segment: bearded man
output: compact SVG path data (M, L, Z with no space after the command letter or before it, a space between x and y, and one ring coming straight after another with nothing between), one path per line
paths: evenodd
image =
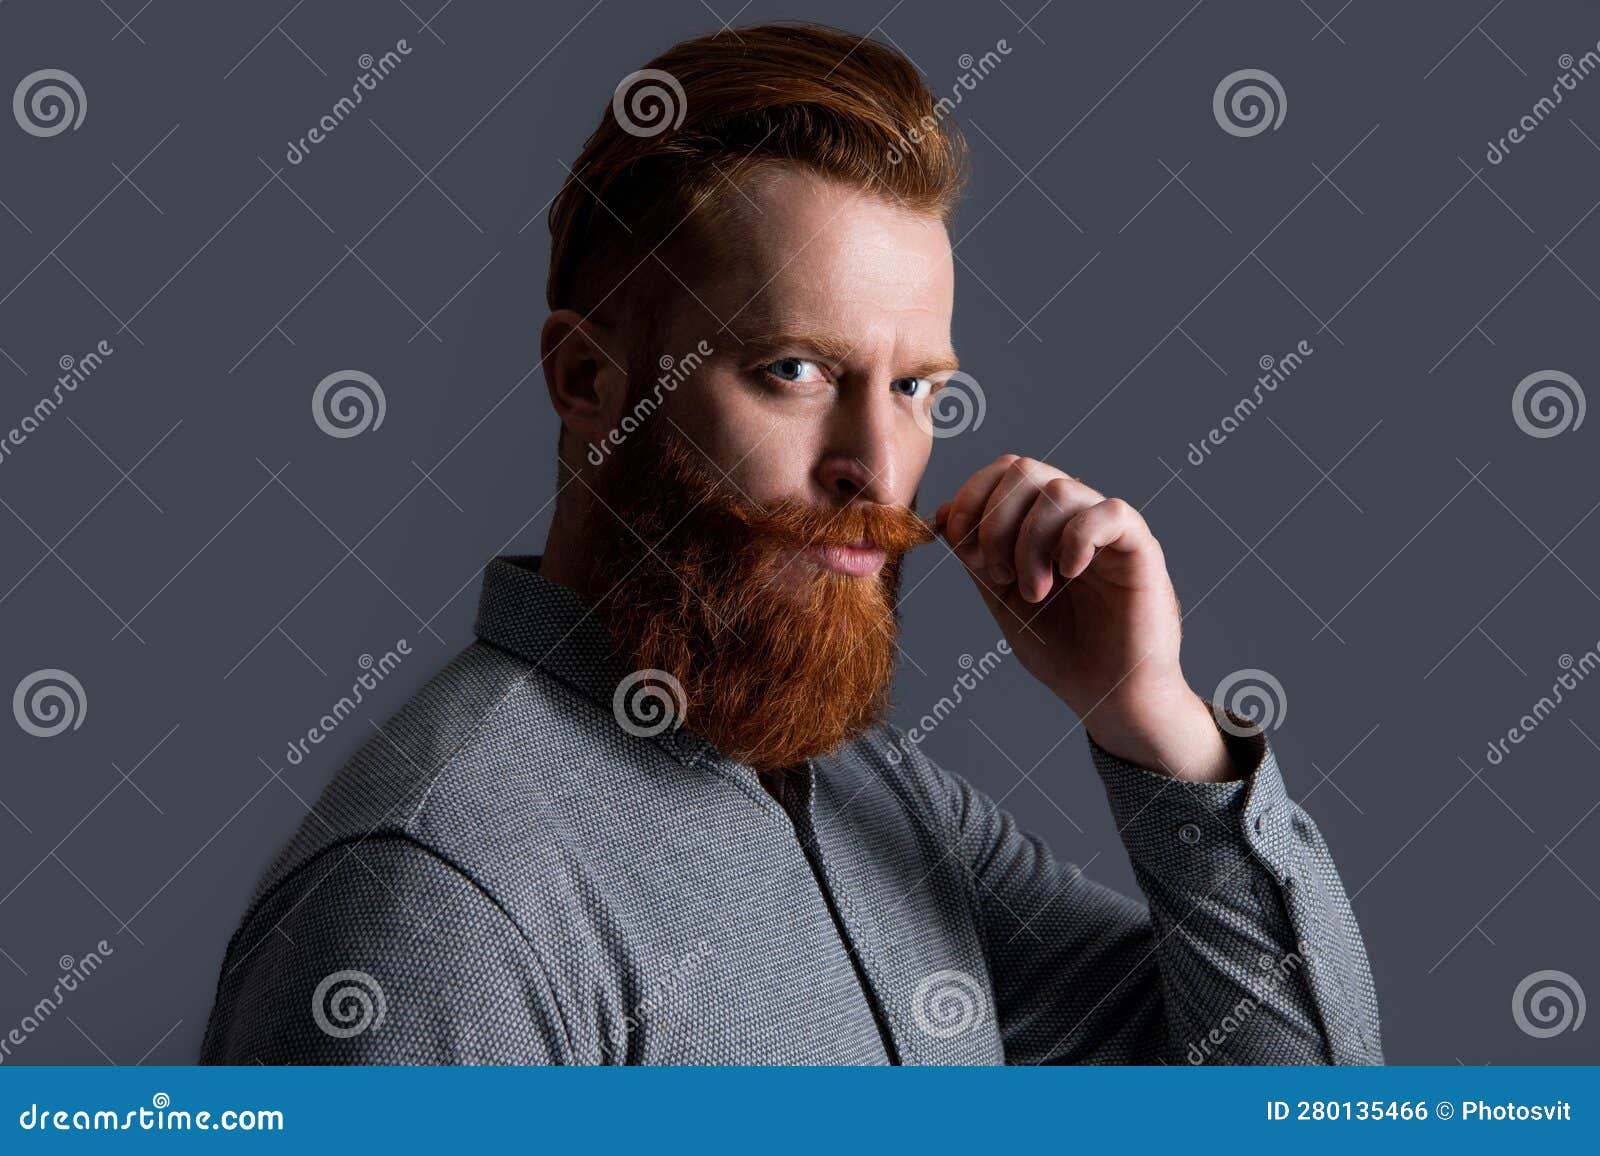
M914 512L943 387L954 372L950 227L965 166L961 140L906 58L887 47L822 27L761 26L679 44L626 80L551 208L552 252L541 362L561 431L557 504L542 555L495 559L486 570L474 640L342 769L262 882L227 952L202 1058L229 1063L1381 1063L1373 984L1360 934L1320 833L1287 792L1264 733L1194 694L1179 667L1180 614L1159 544L1136 509L1043 462L1008 454L979 470L928 521ZM956 553L1019 662L1079 718L1145 901L1094 884L887 722L902 555L933 542Z

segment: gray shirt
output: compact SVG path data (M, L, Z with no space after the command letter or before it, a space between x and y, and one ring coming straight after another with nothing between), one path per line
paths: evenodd
M579 594L536 573L537 557L497 558L487 569L473 641L342 768L263 879L227 951L201 1055L204 1063L386 1063L965 1064L1074 1062L1381 1063L1378 1015L1367 957L1347 898L1316 825L1289 797L1264 735L1229 739L1245 778L1216 784L1178 782L1088 746L1146 902L1137 902L1090 880L886 722L788 774L781 804L748 767L722 756L687 726L642 735L620 726L611 703L625 671L602 624Z

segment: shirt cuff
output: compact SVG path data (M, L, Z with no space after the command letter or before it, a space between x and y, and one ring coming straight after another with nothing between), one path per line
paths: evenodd
M1218 726L1240 778L1222 782L1195 782L1175 778L1114 756L1088 737L1092 760L1106 789L1114 821L1133 864L1168 882L1210 891L1232 879L1236 885L1247 885L1260 864L1280 883L1287 874L1289 848L1284 837L1292 810L1276 759L1264 733L1248 719L1226 710L1228 724Z

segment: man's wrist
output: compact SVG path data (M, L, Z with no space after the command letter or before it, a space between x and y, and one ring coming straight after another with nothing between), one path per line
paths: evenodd
M1185 685L1181 691L1170 696L1145 695L1128 709L1095 708L1084 719L1086 730L1098 746L1123 760L1182 781L1221 782L1240 778L1240 771L1207 703Z

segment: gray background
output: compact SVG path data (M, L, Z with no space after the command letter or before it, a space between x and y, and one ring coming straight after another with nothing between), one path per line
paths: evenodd
M619 79L677 38L762 19L810 17L893 41L946 93L970 54L1012 49L956 110L974 148L974 181L958 227L957 347L988 400L983 426L939 443L921 495L928 510L1000 452L1037 455L1142 508L1165 547L1186 614L1185 670L1203 694L1237 668L1264 667L1284 686L1288 710L1273 738L1292 794L1316 816L1334 850L1370 947L1391 1060L1414 1063L1594 1062L1600 1025L1536 1040L1513 1022L1512 989L1530 972L1558 968L1597 993L1600 682L1586 683L1498 767L1483 752L1549 690L1562 655L1580 656L1600 641L1593 420L1554 438L1529 437L1512 418L1511 391L1530 372L1557 369L1594 383L1600 274L1600 78L1589 78L1498 167L1484 153L1600 35L1600 11L1574 3L1050 3L986 0L963 4L601 0L520 5L417 0L259 5L13 0L0 6L0 96L40 67L71 71L88 93L82 127L41 140L0 119L0 430L16 424L50 388L58 359L110 340L115 354L0 466L0 696L41 667L70 670L86 689L82 726L46 740L0 725L0 1032L14 1026L55 983L57 962L107 938L115 954L9 1062L189 1062L196 1053L224 946L259 872L348 753L469 637L480 565L494 553L538 550L550 515L555 429L535 363L548 239L542 211ZM1096 877L1133 887L1074 719L1012 661L990 677L927 740L933 757L970 777ZM958 564L937 546L908 561L897 719L915 722L998 637ZM316 382L343 368L373 373L388 398L384 425L350 440L325 436L309 412ZM1282 127L1245 140L1222 132L1211 111L1217 81L1242 67L1270 71L1288 93ZM284 753L350 686L361 654L380 655L404 636L415 652L353 719L298 767ZM1304 339L1315 354L1201 467L1184 456L1252 387L1258 361ZM381 54L404 36L414 51L303 164L284 153L356 80L360 53Z

